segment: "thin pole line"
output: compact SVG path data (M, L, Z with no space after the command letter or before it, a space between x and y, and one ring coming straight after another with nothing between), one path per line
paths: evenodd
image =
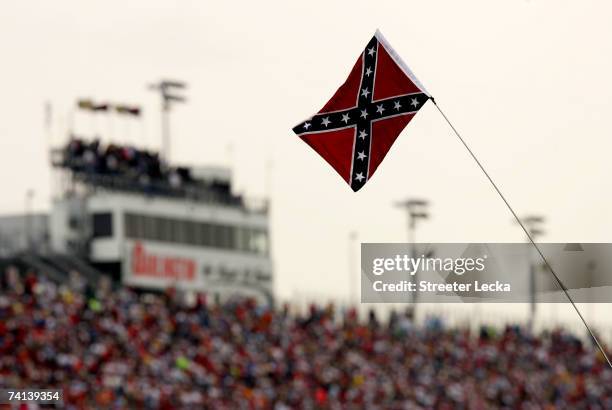
M571 297L566 287L559 278L539 247L535 242L530 234L518 216L498 187L492 179L481 163L462 137L445 114L436 103L434 98L430 97L433 103L466 149L482 171L498 194L523 230L531 243L535 248L544 262L546 266L553 276L559 286L563 291L580 318L582 322L588 331L591 337L607 362L611 369L612 367L612 363L605 352L605 351L592 330L589 326L578 308Z

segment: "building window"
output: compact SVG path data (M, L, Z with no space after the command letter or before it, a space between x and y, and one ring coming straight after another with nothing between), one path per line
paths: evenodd
M266 255L268 251L267 231L261 229L183 220L126 213L124 218L126 238L158 241L163 242L241 251Z
M199 230L200 234L199 242L197 242L198 245L205 246L213 246L212 237L213 233L212 232L212 225L211 225L207 223L197 223L198 228L197 229Z
M250 234L248 250L252 252L264 255L267 255L269 250L268 247L268 236L266 231L257 229L252 229L254 230L250 230Z
M111 213L94 213L92 217L93 221L92 222L93 227L92 237L97 238L112 237L113 233L112 225L113 219Z

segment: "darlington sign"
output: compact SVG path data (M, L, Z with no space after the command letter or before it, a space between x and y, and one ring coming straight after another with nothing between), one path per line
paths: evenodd
M143 241L135 241L127 240L125 246L122 266L123 274L123 280L127 285L162 289L168 287L184 287L196 290L208 290L219 287L230 288L236 290L245 289L272 289L270 260L262 256L232 251L224 251Z
M178 281L193 282L196 277L196 263L193 259L182 257L165 256L147 252L141 242L136 242L132 248L130 261L132 276L139 277L163 279L174 281Z

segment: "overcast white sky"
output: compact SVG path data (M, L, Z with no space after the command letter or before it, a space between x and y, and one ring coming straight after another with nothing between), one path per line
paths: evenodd
M513 0L483 1L301 1L115 1L91 2L58 0L5 2L0 11L0 160L2 184L0 212L22 212L26 189L36 190L35 209L49 209L51 175L47 154L49 138L44 129L43 105L48 99L53 105L52 142L64 139L69 113L78 97L143 104L143 122L92 120L83 114L74 114L75 131L85 134L98 130L112 140L159 147L158 97L144 88L147 83L167 76L189 82L189 104L177 107L173 115L172 160L187 164L233 163L237 188L251 197L264 194L266 162L272 161L272 227L277 291L286 298L298 292L344 296L347 292L348 233L356 229L362 242L389 242L406 240L404 215L392 207L392 202L411 195L431 199L433 218L419 228L418 239L431 242L520 241L524 239L505 207L430 102L407 127L371 181L355 194L325 162L291 132L292 126L321 107L343 81L365 44L379 27L461 131L519 213L543 213L548 219L546 241L612 242L611 148L612 74L612 4L604 1Z

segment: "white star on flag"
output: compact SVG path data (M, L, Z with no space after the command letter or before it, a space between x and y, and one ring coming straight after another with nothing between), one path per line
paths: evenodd
M342 114L342 120L340 120L346 123L344 124L347 124L349 120L350 119L348 114Z
M355 179L356 179L360 182L365 178L361 172L355 175Z
M364 160L367 156L363 151L358 153L358 159L360 160Z
M329 119L329 117L326 117L322 119L322 125L326 126L326 127L332 122Z

